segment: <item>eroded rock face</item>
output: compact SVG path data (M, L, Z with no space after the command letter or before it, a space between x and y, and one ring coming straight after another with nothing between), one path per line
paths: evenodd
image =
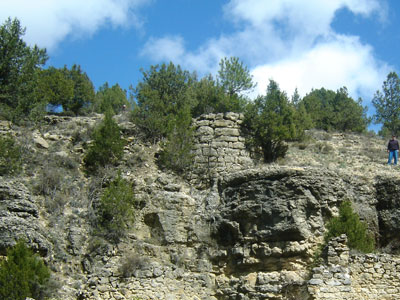
M395 248L396 234L400 228L399 181L388 176L375 179L376 173L362 179L350 172L339 173L340 169L331 169L325 161L316 166L300 160L298 164L288 161L290 167L269 165L262 169L246 169L254 166L244 148L244 141L238 129L240 118L233 113L204 118L199 124L199 136L202 140L196 153L198 163L204 162L203 169L197 175L198 185L157 168L153 161L157 147L137 143L134 126L127 121L122 130L129 144L125 148L125 156L120 166L123 176L132 183L137 201L135 205L135 221L127 231L127 235L117 246L93 236L91 218L93 212L88 178L82 174L68 185L71 194L66 194L66 204L55 213L47 213L41 202L42 196L34 194L27 177L24 185L17 179L0 181L0 247L2 251L22 236L44 254L52 253L51 264L62 286L59 298L70 300L83 299L170 299L233 300L260 299L309 299L310 264L316 247L323 237L326 221L338 212L338 205L345 200L350 200L361 217L390 250ZM50 130L42 136L50 145L42 154L64 159L73 154L79 159L84 153L83 139L79 142L75 135L89 129L98 118L69 118L49 117ZM134 163L136 151L142 163ZM320 283L319 272L313 283ZM303 154L298 149L296 159ZM332 153L320 154L330 158ZM348 160L353 160L359 149ZM311 156L318 158L313 151Z
M400 180L394 177L393 178L383 177L379 177L376 182L375 186L376 190L377 205L376 206L379 218L379 222L380 246L389 252L400 252L400 238L399 234L400 228L400 203L399 199L400 191Z
M287 292L299 296L306 293L303 287L308 275L307 269L311 261L313 251L318 242L322 241L326 220L336 213L338 205L343 201L349 199L361 206L374 202L373 193L354 178L350 180L341 177L337 174L304 169L282 169L276 170L252 170L238 173L227 177L222 180L219 187L221 198L221 204L213 218L213 235L219 247L212 261L220 266L225 275L233 276L220 285L221 299L282 299ZM374 215L374 210L365 210L364 214ZM370 226L376 226L376 212Z
M33 248L37 250L43 255L47 255L51 248L51 243L47 240L44 228L39 224L39 211L37 206L26 187L22 183L15 180L11 181L0 180L0 253L5 254L7 248L14 245L18 239L25 239L31 246Z

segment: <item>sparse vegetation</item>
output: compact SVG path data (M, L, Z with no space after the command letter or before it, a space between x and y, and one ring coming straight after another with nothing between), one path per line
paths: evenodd
M139 270L144 268L149 262L147 258L140 255L133 253L131 253L124 257L119 268L119 271L124 278L128 278L133 276L136 270Z
M319 153L325 154L329 154L333 152L334 149L332 145L331 145L326 142L317 142L315 146L316 149L315 150Z

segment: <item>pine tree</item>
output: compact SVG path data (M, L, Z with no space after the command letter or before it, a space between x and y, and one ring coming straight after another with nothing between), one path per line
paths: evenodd
M389 134L396 134L400 129L400 80L398 76L395 72L390 72L387 77L382 86L382 91L377 91L374 96L372 102L376 110L374 117L375 123L383 123L382 132L389 131Z
M104 119L94 131L93 136L93 142L90 146L84 160L85 166L88 173L96 172L98 168L110 164L117 164L123 156L123 150L125 143L121 136L120 129L117 123L112 118L112 113L110 110L106 112Z
M36 255L26 246L25 242L21 240L12 248L7 253L7 259L0 262L0 299L5 300L25 300L26 297L31 297L40 300L44 298L43 294L46 289L46 285L50 276L50 272L47 267L40 258Z
M353 211L350 201L345 201L340 205L339 212L339 216L331 219L328 223L326 227L327 231L325 237L325 242L334 237L340 236L342 234L346 234L348 239L348 244L349 248L355 249L359 250L363 252L369 252L373 251L375 247L373 238L368 232L366 224L360 220L358 215Z

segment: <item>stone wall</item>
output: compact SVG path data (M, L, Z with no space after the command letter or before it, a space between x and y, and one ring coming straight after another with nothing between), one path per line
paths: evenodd
M400 257L387 254L364 254L350 255L348 247L346 245L347 240L345 235L331 241L328 246L327 263L318 267L313 269L313 274L312 278L308 283L308 290L314 300L336 299L353 300L363 300L376 299L385 300L400 299Z
M207 183L225 173L245 169L253 166L253 162L245 146L245 139L241 134L240 126L243 119L243 114L231 113L208 114L203 115L194 120L195 134L195 146L193 172L191 175L192 182Z

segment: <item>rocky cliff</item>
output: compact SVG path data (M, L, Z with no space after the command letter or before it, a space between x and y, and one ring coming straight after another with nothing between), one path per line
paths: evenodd
M376 284L396 287L400 263L384 264L389 261L398 261L399 239L396 234L400 228L400 206L397 200L400 180L399 169L386 165L385 141L375 137L310 131L307 142L291 144L286 158L270 166L252 161L244 146L244 138L240 133L240 115L205 115L196 122L198 141L193 173L184 178L158 168L155 159L157 146L140 142L135 127L123 116L116 116L127 142L123 160L117 168L104 170L96 179L82 174L81 165L86 143L90 143L90 132L101 116L72 118L68 117L48 117L47 122L35 130L8 126L2 122L0 133L13 135L24 148L24 173L16 177L3 177L0 181L0 250L2 254L22 236L43 256L59 283L58 299L189 299L373 299L361 296L374 288L374 281L367 278L379 278ZM127 230L128 234L120 243L112 244L97 236L92 227L94 208L104 182L118 170L132 183L136 197L135 220ZM314 254L322 240L327 220L338 213L338 204L349 199L362 219L367 222L379 245L379 253L364 255L349 252L343 239L331 244L331 258L319 266L315 264ZM381 299L396 299L400 297L400 289L381 289L375 295Z

